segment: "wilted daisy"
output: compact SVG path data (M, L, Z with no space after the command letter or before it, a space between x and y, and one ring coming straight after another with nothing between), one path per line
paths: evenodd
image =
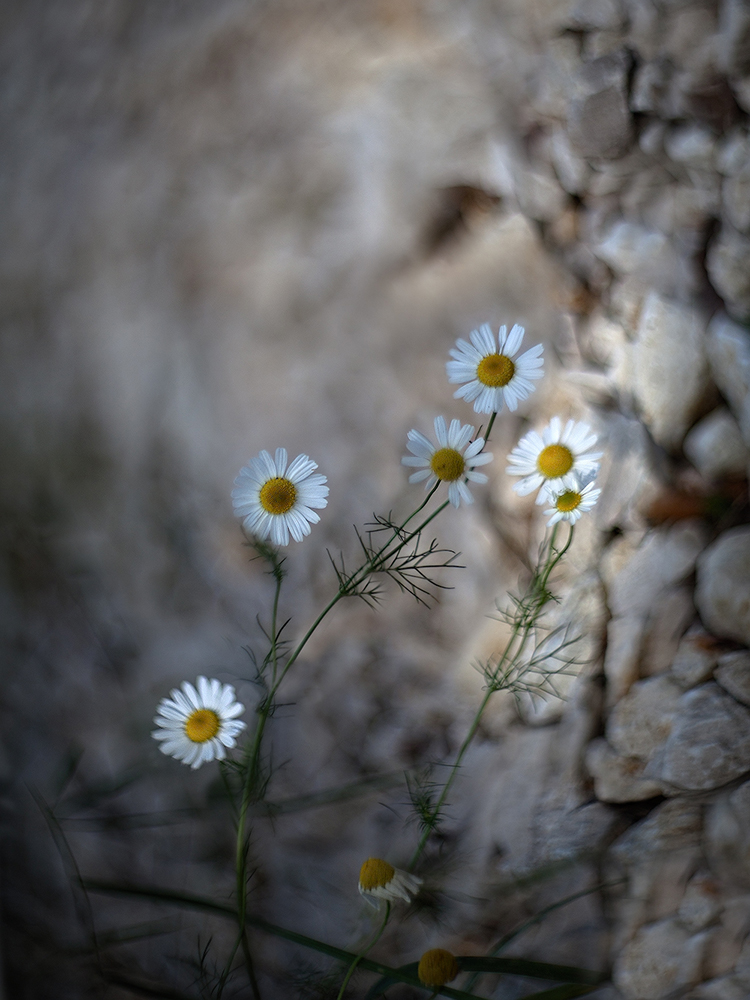
M569 420L563 429L560 417L553 417L541 435L535 431L528 432L508 456L509 466L506 470L509 475L526 477L513 486L518 495L525 496L544 484L552 491L575 490L579 477L596 471L603 453L587 451L596 444L597 436L590 433L589 425ZM543 503L547 497L541 494L536 502Z
M160 728L152 733L153 738L161 742L160 748L163 753L170 755L196 769L203 763L216 759L223 760L226 755L225 747L232 748L235 744L235 738L245 727L245 723L235 719L245 710L243 705L235 701L235 692L233 686L223 684L215 679L208 680L203 676L198 676L197 688L185 680L181 686L182 690L172 689L170 698L161 699L154 722Z
M430 489L439 481L449 482L448 495L453 507L458 507L461 499L469 505L474 500L464 480L479 484L487 482L487 475L472 470L491 461L493 456L489 453L481 453L484 446L484 438L479 438L468 444L476 428L470 425L461 425L460 420L454 419L447 430L444 417L438 416L433 423L439 447L435 447L424 435L413 429L407 433L407 447L413 454L402 458L402 464L421 469L409 476L409 482L414 483L426 480L426 489Z
M454 980L460 971L458 962L455 956L445 949L438 948L429 950L423 954L418 965L417 973L418 977L424 985L432 987L440 987Z
M500 327L497 340L489 325L485 324L470 333L471 344L460 337L449 353L454 360L445 363L450 383L465 383L454 393L454 397L474 401L474 410L478 413L501 412L504 401L512 412L516 409L519 401L527 398L535 388L533 381L543 377L543 345L539 344L531 348L519 357L513 358L521 347L525 329L516 323L507 335L505 325Z
M544 513L551 516L547 526L550 526L560 521L566 521L573 525L585 513L589 512L596 503L601 493L601 489L595 489L593 480L586 485L553 491L546 487L543 501L551 505Z
M243 520L244 530L262 540L269 538L276 545L288 545L290 534L296 542L310 533L310 523L317 523L320 518L313 508L326 508L328 491L327 478L320 474L313 474L318 465L305 454L297 456L287 468L287 450L278 447L274 458L264 449L241 470L234 483L232 498L235 513Z
M394 867L384 860L377 858L370 858L362 864L359 877L359 891L364 896L371 896L393 902L399 899L409 903L412 896L418 892L422 880L415 876Z

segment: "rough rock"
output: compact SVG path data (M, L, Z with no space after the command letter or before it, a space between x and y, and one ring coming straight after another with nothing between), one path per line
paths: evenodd
M750 136L745 129L737 127L730 132L717 143L716 150L716 168L721 174L731 177L742 171L750 161Z
M623 6L616 0L577 0L568 18L568 27L586 31L603 30L616 30L622 26L624 18Z
M734 322L724 314L720 313L713 317L708 326L707 351L712 374L715 382L727 401L739 424L745 442L750 448L750 330L746 327Z
M750 980L744 977L732 974L703 982L696 988L685 995L685 1000L746 1000L750 992Z
M722 891L721 884L707 872L699 872L690 879L677 915L681 923L690 931L694 933L703 930L716 920L723 908Z
M607 705L613 705L624 695L638 678L641 647L645 623L644 619L634 616L611 619L607 626L607 643L604 664L604 671L607 682Z
M750 255L750 239L736 231L733 227L724 224L719 233L711 242L707 256L706 265L712 285L724 300L727 310L735 319L744 320L750 317L750 269L747 265Z
M616 960L613 975L613 981L626 997L636 1000L659 1000L674 991L700 982L700 972L708 937L705 932L694 935L673 918L667 918L640 930Z
M711 636L701 630L695 630L685 635L680 643L671 668L672 675L676 682L685 690L689 689L710 679L712 675L717 662L717 653Z
M662 794L662 786L656 781L642 777L646 762L634 757L624 757L617 753L604 738L598 738L590 743L586 751L585 762L586 769L594 780L595 791L599 801L616 803L621 802L642 801Z
M750 229L750 164L746 164L742 170L732 176L725 179L722 186L722 203L726 217L734 228L745 233Z
M621 155L632 142L633 133L631 117L626 100L628 60L624 53L614 53L594 60L582 66L574 81L567 111L568 131L572 143L582 156L592 159L610 159Z
M704 348L705 328L695 311L652 292L645 300L633 352L634 370L633 389L645 422L657 442L670 450L678 447L695 416L708 388L708 365Z
M743 704L750 707L750 651L745 650L726 653L719 658L717 668L714 674L715 679L730 695Z
M713 681L684 694L681 698L673 719L671 732L661 753L655 756L646 770L646 774L681 789L692 790L703 790L720 787L750 771L750 713Z
M592 249L596 256L607 264L618 275L635 277L648 286L668 295L681 293L695 284L695 275L691 264L682 259L666 234L628 221L614 222Z
M708 129L700 125L689 124L676 127L667 132L664 142L665 150L672 161L696 168L712 168L714 163L715 149L715 139L713 133Z
M722 407L715 410L702 419L690 430L683 443L684 453L705 479L714 480L726 476L744 476L750 457L750 451L744 442L737 422L728 410Z
M719 43L719 66L731 76L742 76L750 73L750 10L745 0L723 0L721 5Z
M686 630L696 616L691 586L678 586L665 589L655 603L648 617L642 643L640 671L642 677L648 677L660 674L670 669L678 650L680 642Z
M745 645L750 645L750 544L750 526L741 526L725 532L711 545L702 554L697 563L696 604L704 624L717 636L738 640Z
M664 589L678 583L691 573L704 543L703 527L697 522L682 522L667 530L654 530L648 533L632 556L610 581L608 587L609 606L613 616L647 615Z
M706 853L712 870L733 885L746 889L750 887L750 782L746 782L731 792L723 795L710 805L706 813L705 828Z
M681 850L699 848L702 829L702 807L699 803L683 798L677 798L665 802L653 809L646 818L629 829L616 843L612 849L613 857L621 863L628 866L637 864L649 856L676 852Z
M634 757L646 761L652 758L655 751L665 743L672 729L672 721L682 693L680 689L669 676L660 676L635 683L626 696L619 701L610 715L606 728L607 740L618 753L626 757Z
M588 163L573 150L566 132L563 128L556 128L552 133L549 150L551 161L561 185L570 194L580 194L584 191L591 172Z

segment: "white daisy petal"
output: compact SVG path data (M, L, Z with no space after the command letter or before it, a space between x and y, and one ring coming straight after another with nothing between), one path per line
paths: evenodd
M582 483L586 477L596 473L602 453L585 452L586 448L592 447L596 442L596 435L591 435L589 425L570 420L563 426L559 417L554 416L540 436L535 430L527 433L509 455L506 471L509 475L525 477L513 487L519 495L526 495L539 487L544 486L536 501L539 505L550 502L549 497L561 495L565 491L580 492ZM569 519L572 523L580 517L579 513L575 518Z
M242 469L235 480L231 496L235 513L242 519L245 530L261 541L270 537L273 544L281 546L289 544L290 533L294 541L301 541L310 531L309 525L318 521L320 517L312 512L312 508L325 509L329 491L326 476L314 472L318 465L306 455L298 455L289 465L286 449L277 448L274 460L265 449Z
M195 686L185 680L182 685L182 691L176 689L172 691L172 699L161 699L154 722L162 728L151 733L152 737L159 742L159 749L164 753L181 761L195 769L203 763L216 759L223 759L226 755L224 746L234 746L234 739L245 727L245 723L235 718L246 710L244 706L234 700L235 694L233 685L223 685L219 680L198 676Z
M448 429L442 416L435 418L434 424L438 448L416 430L410 430L407 436L407 448L416 453L415 441L419 443L419 455L409 455L402 457L402 464L411 467L422 467L408 477L411 484L426 481L425 488L430 491L437 482L443 481L448 484L448 498L453 506L458 507L462 499L466 504L474 502L464 480L483 483L488 480L484 474L471 472L474 467L483 465L492 460L492 455L483 451L485 440L481 438L471 441L475 428L454 418Z
M516 323L508 334L505 326L500 327L497 342L490 326L485 324L470 333L471 345L460 338L449 352L452 359L445 366L450 383L463 383L453 396L472 402L476 413L500 413L505 403L510 410L516 410L519 401L526 398L535 388L530 379L542 378L543 345L539 344L531 348L518 358L514 358L522 343L525 329Z
M420 878L394 867L382 859L376 858L370 858L361 866L358 886L360 894L365 898L372 897L392 902L399 900L409 903L414 895L418 892L422 882Z

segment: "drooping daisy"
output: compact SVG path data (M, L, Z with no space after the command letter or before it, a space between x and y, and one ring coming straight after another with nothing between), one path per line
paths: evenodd
M489 324L485 324L470 333L471 344L460 337L449 353L454 360L446 362L449 383L465 383L454 393L454 397L474 401L474 410L478 413L501 412L504 401L512 412L516 410L519 400L526 399L535 388L533 381L543 377L543 345L539 344L531 348L519 357L514 358L521 345L525 330L516 323L508 335L504 325L499 328L497 343Z
M525 477L513 487L519 495L525 496L544 484L552 491L575 490L579 478L596 471L603 453L587 451L596 444L597 436L590 433L589 425L569 420L563 429L560 417L553 417L541 435L535 431L528 432L508 456L509 466L506 470L509 475ZM545 502L545 495L540 494L537 503Z
M458 976L460 969L456 957L450 952L444 949L438 948L426 951L422 956L419 962L417 972L418 977L424 985L432 987L440 987L452 981Z
M548 527L560 521L566 521L573 525L585 513L589 512L596 503L601 493L601 489L595 489L593 480L583 487L577 484L576 488L565 488L561 490L551 491L548 487L544 492L544 502L551 504L550 508L544 511L546 516L551 514Z
M370 896L392 902L401 899L409 904L411 897L417 893L422 883L421 879L402 870L396 868L380 858L370 858L361 865L359 880L359 892L365 897Z
M185 680L181 686L182 690L174 689L170 692L170 698L161 699L154 722L160 728L152 733L153 738L159 741L161 751L189 765L194 769L214 759L223 760L226 755L225 748L234 748L236 736L245 728L245 722L235 720L245 709L243 705L235 701L235 692L232 685L225 685L215 679L208 680L203 676L199 676L196 682L197 688Z
M313 508L326 508L329 489L325 484L328 478L320 474L313 474L318 465L305 454L297 456L287 468L287 451L283 448L277 448L274 459L265 449L239 472L231 494L235 513L243 520L244 530L262 540L271 537L273 544L283 546L289 544L289 534L297 542L310 533L310 523L317 523L320 518Z
M413 454L402 457L402 465L418 467L419 471L410 475L409 482L414 483L426 480L426 490L430 489L439 481L449 482L448 495L453 507L458 507L461 500L468 504L473 503L473 498L464 480L479 484L486 483L488 478L485 474L473 471L476 467L489 463L493 457L491 453L481 453L484 446L484 438L479 438L468 444L476 428L470 425L462 425L458 419L452 420L448 430L443 416L438 416L434 422L435 433L439 447L435 447L424 435L413 429L408 432L406 445Z

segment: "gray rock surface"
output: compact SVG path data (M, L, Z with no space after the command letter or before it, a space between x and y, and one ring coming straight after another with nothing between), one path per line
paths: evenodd
M744 321L750 318L750 270L747 266L747 262L750 257L750 238L740 233L731 226L724 224L718 236L711 241L706 261L707 270L713 286L724 300L728 313L737 320Z
M662 794L663 789L659 782L644 777L645 761L634 757L623 756L616 752L604 738L598 738L590 743L587 749L585 760L586 769L593 779L597 797L600 801L616 803L647 800Z
M627 56L621 52L600 57L582 66L575 79L567 110L568 132L572 143L582 156L592 159L610 159L620 155L631 145L633 134L632 123L626 96L628 64Z
M697 570L696 603L703 622L717 636L733 639L750 646L750 544L750 527L738 527L723 533L698 559Z
M689 689L710 679L718 660L718 654L711 636L701 630L695 630L685 635L680 643L671 668L672 675L676 682L684 689Z
M750 771L750 712L712 681L682 695L673 719L672 729L661 754L654 758L645 774L684 790L704 790L720 787Z
M745 444L737 422L727 409L719 408L702 419L690 430L683 443L684 453L705 479L712 480L725 476L745 476L750 458L750 451Z
M616 960L613 975L614 984L631 1000L659 1000L676 990L695 984L700 980L701 965L708 940L706 933L693 934L674 918L669 918L641 929Z
M713 378L727 401L739 425L746 445L750 446L750 328L732 321L724 314L720 313L713 317L708 326L708 343L707 352Z
M750 651L746 650L724 653L718 660L718 664L714 674L715 680L730 694L738 701L745 705L750 706Z
M750 782L746 782L738 788L721 796L707 808L705 824L706 830L705 838L707 854L712 870L733 886L750 888Z
M607 723L606 736L612 747L624 757L634 757L644 761L650 760L656 750L664 745L672 730L672 723L682 692L669 676L660 676L635 683L624 697L620 699L611 713Z

